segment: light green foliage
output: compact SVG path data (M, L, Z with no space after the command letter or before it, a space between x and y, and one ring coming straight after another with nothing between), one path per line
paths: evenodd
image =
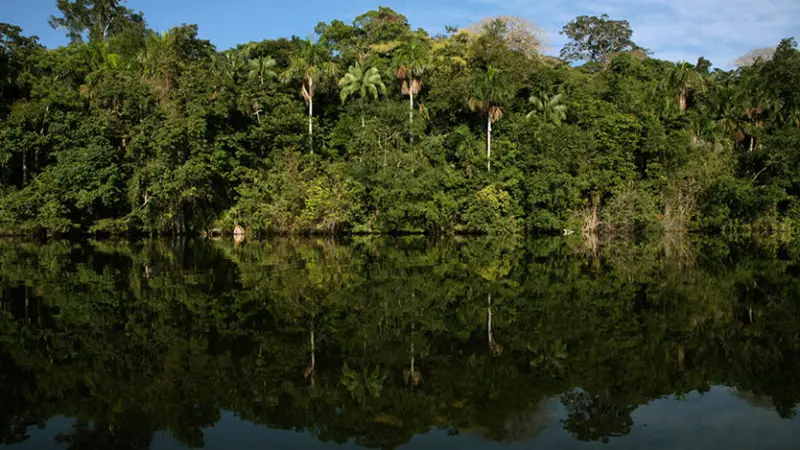
M381 80L381 76L377 68L372 67L364 71L359 63L350 67L347 73L339 80L340 94L340 98L343 104L351 97L358 95L359 104L362 111L362 127L365 127L364 110L364 101L370 98L377 101L380 94L385 94L386 88L384 84Z
M338 82L341 89L340 97L343 103L351 96L359 94L361 101L371 96L374 100L378 100L379 93L384 93L386 89L384 84L382 83L380 75L377 68L373 67L364 72L360 65L350 67L347 74Z
M276 65L276 61L272 58L267 56L248 60L248 68L249 70L248 75L251 79L258 80L262 86L268 80L276 79L277 75L274 69Z
M363 188L346 174L345 166L340 164L327 166L321 169L313 160L305 159L295 152L288 152L277 157L275 166L266 171L255 171L248 176L240 188L237 206L228 212L229 222L224 224L230 227L237 222L251 231L332 233L345 230L352 225L362 208L361 197Z
M465 214L466 226L468 230L492 234L505 234L517 232L520 228L518 220L515 216L517 208L508 192L493 184L477 192L473 201L468 204Z
M563 94L556 94L548 97L544 96L540 97L533 94L529 99L529 101L535 108L535 110L528 113L527 117L529 119L535 115L539 115L545 122L550 122L557 126L562 124L560 123L566 119L567 106L562 103Z

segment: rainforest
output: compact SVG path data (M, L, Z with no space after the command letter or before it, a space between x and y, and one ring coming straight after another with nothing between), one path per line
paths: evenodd
M716 69L709 60L674 62L655 59L634 41L629 22L605 16L579 16L563 26L568 42L557 57L547 54L545 36L534 23L517 17L496 17L433 34L414 28L402 14L383 6L346 22L320 23L307 38L291 37L247 43L222 51L198 37L198 27L185 24L160 33L149 30L144 14L127 9L120 0L58 1L60 13L49 22L69 36L71 44L48 50L14 24L0 23L0 233L16 235L188 235L228 233L238 226L248 234L289 233L561 234L619 236L683 231L790 236L800 222L800 52L790 36L767 51L742 59L735 70Z

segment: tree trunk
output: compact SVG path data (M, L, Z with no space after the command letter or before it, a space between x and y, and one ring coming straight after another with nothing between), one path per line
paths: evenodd
M309 97L309 107L308 112L309 116L308 121L309 144L309 148L312 155L314 153L313 146L313 119L312 121L313 115L313 97Z
M304 374L309 379L310 385L311 390L314 390L315 386L315 338L313 320L312 321L310 332L310 338L311 356L310 363Z
M28 170L27 163L26 152L23 151L21 157L22 155L22 184L23 188L24 186L27 182L27 178Z
M687 97L685 93L681 92L678 96L679 106L681 112L685 112L687 108Z
M412 341L411 346L411 355L412 353L410 364L411 379L413 383L413 381L415 377L415 359L414 344Z
M492 128L492 121L490 116L487 121L487 171L491 171L491 148Z
M413 80L409 87L409 109L410 107L409 116L409 128L410 144L413 145Z
M487 335L490 348L491 349L493 344L492 327L492 321L491 298L491 294L488 294L487 299Z
M103 41L107 41L108 40L109 32L110 27L114 20L113 16L109 21L108 23L103 26L103 33L102 37Z

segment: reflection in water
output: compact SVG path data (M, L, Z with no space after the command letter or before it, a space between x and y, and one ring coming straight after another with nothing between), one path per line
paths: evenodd
M675 432L695 427L692 405L716 401L706 414L754 414L775 427L793 417L800 398L800 278L800 266L765 245L731 245L714 241L676 244L621 244L589 253L561 238L527 242L478 238L433 242L420 238L384 239L360 238L341 243L323 240L93 242L89 244L0 241L0 443L36 447L130 449L164 448L166 436L190 447L226 445L220 434L229 429L229 439L251 436L256 449L265 447L264 439L310 439L302 444L340 443L374 447L489 444L494 442L569 447L581 442L648 445L646 427L672 426L674 442L686 442ZM238 422L258 425L234 434ZM662 434L656 438L662 448L671 448Z

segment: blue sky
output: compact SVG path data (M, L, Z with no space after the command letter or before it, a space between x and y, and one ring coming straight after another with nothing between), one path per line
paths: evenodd
M487 16L514 15L525 17L540 26L547 32L552 53L557 53L564 41L558 32L565 23L579 15L598 15L605 12L615 19L626 19L631 23L636 43L653 51L655 57L676 61L681 60L695 61L698 56L705 56L718 66L727 67L733 59L751 49L776 45L781 38L794 36L800 40L800 0L548 0L311 0L128 0L128 7L143 11L150 28L164 30L182 23L197 23L202 37L211 40L220 50L253 40L295 35L306 37L317 23L338 18L349 23L354 17L379 5L388 6L406 15L414 28L421 27L433 33L443 30L445 25L466 26ZM0 0L0 22L9 22L23 27L25 33L38 35L46 46L55 47L66 42L63 32L50 29L47 23L48 16L56 13L55 0Z

